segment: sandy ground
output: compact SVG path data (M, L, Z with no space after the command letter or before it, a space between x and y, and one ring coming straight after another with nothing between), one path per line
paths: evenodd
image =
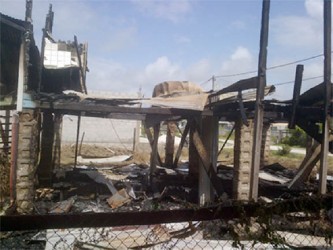
M79 154L84 158L95 158L110 157L118 155L132 155L133 153L132 145L122 145L94 144L83 144ZM275 153L277 148L273 145L268 162L268 164L279 163L283 166L289 169L297 169L300 165L304 157L305 150L299 149L292 150L290 154L286 156L280 156ZM136 151L130 160L125 162L127 164L132 163L149 165L151 149L149 144L144 140L141 141ZM61 165L65 166L74 164L75 144L62 144ZM218 157L219 164L228 165L233 165L233 151L232 144L228 145ZM333 175L333 156L328 157L328 173L329 175ZM188 148L184 146L181 157L181 160L186 161L188 160ZM164 160L164 146L163 139L159 145L159 150L162 160ZM315 175L319 168L319 161L313 171ZM177 150L177 145L174 149Z
M119 145L97 144L83 144L82 146L80 155L84 158L95 158L110 157L120 155L132 155L130 163L134 162L137 164L149 164L150 160L151 148L149 144L145 142L139 144L134 154L133 153L132 145ZM74 163L75 149L75 144L63 144L61 152L61 165L71 165ZM187 148L184 148L181 156L180 160L188 160L188 155ZM159 153L163 161L164 159L164 144L159 144ZM125 163L128 164L129 160ZM174 149L177 150L177 147Z

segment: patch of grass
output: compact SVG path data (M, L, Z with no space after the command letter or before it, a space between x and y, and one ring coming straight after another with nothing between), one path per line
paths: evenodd
M288 155L291 151L291 147L287 145L282 145L281 148L278 149L277 152L278 155L283 156Z

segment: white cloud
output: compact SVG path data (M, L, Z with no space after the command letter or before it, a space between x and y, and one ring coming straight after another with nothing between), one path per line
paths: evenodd
M173 80L184 80L183 78L183 74L181 69L180 66L175 63L173 63L165 56L161 56L154 62L149 64L145 67L144 72L141 76L140 79L140 83L146 92L149 88L152 92L153 87L157 84L164 81Z
M242 46L238 46L235 50L229 57L229 58L223 61L219 72L217 72L217 75L229 75L252 71L257 68L254 61L251 52L247 48ZM222 88L227 86L241 79L242 79L254 76L250 74L249 75L241 75L229 77L217 77L216 88Z
M116 92L128 92L133 93L138 91L141 86L145 96L151 96L153 88L158 83L169 80L184 80L183 76L183 72L177 64L173 63L165 56L161 56L151 63L140 69L131 69L129 66L123 65L112 60L106 60L95 58L90 59L89 64L90 71L87 77L87 85L88 89L109 91Z
M128 69L119 63L112 60L107 60L99 58L89 58L89 66L90 72L87 73L87 83L88 93L90 89L95 90L102 90L117 91L117 92L126 90L126 83L124 86L124 79L125 81L128 74Z
M322 20L323 14L323 1L321 0L306 0L305 3L305 7L307 12L311 17L316 18Z
M322 27L321 23L316 19L310 17L288 16L284 16L276 19L272 21L272 33L275 40L281 45L294 47L301 48L311 48L315 50L318 48L317 51L321 51L322 39Z
M161 56L154 61L145 65L141 68L135 69L131 69L129 66L121 64L111 60L104 60L93 58L89 60L89 65L90 71L87 76L87 84L88 90L102 90L116 92L121 92L136 93L141 87L145 96L147 97L151 96L154 86L161 82L171 80L181 81L186 80L191 81L200 85L200 81L206 80L211 74L211 62L206 59L202 59L192 64L187 68L183 68L178 64L171 61L167 56Z
M168 20L173 22L177 22L182 19L185 15L191 11L191 5L189 0L162 0L158 1L156 0L146 1L136 0L132 0L133 3L144 13L146 13L155 17Z
M276 61L280 60L283 63L274 63L274 65L282 64L288 62L305 58L306 57L322 53L323 49L323 0L304 0L304 9L305 11L303 15L297 15L281 16L272 19L271 26L271 36L273 39L273 43L277 42L277 50L280 50L280 54L277 54L274 59ZM304 66L302 89L303 92L316 85L322 82L322 78L308 80L306 79L324 75L323 74L323 58L317 58L319 59L303 62ZM293 82L294 78L296 65L277 69L267 72L272 84L288 82ZM275 98L283 100L292 98L293 83L287 83L289 84L277 85ZM283 50L287 52L282 53Z
M322 51L323 31L323 0L307 0L304 2L304 6L306 13L305 15L298 15L282 16L272 19L271 24L271 30L272 36L280 45L289 46L293 48L302 49L308 49L312 51Z
M230 58L222 63L222 66L221 71L223 75L228 74L240 73L243 72L251 70L254 68L253 61L253 57L248 49L242 46L238 46Z
M189 66L189 67L187 70L188 79L198 84L203 81L210 77L212 74L212 66L211 62L207 59L202 59L200 60Z

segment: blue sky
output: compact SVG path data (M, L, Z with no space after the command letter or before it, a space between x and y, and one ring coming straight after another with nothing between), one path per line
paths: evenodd
M154 85L167 80L186 80L201 84L205 90L211 89L211 82L205 82L213 75L219 76L257 70L262 1L256 0L205 0L162 0L158 1L148 0L130 0L126 1L102 0L48 1L34 0L33 5L33 20L36 42L40 48L42 30L50 2L55 13L53 35L56 40L73 40L73 36L77 35L79 42L89 42L88 63L90 71L87 76L87 90L98 90L118 92L137 92L141 88L146 97L151 95ZM322 33L323 27L322 15L323 11L323 0L272 0L270 12L270 28L267 65L273 66L310 57L323 53ZM268 84L278 84L294 80L296 64L267 71ZM24 20L25 0L0 0L0 12ZM323 75L323 57L305 61L304 79ZM292 84L277 85L277 91L273 98L288 99L292 97ZM252 74L233 77L217 77L217 87L222 88L240 79L255 76ZM303 82L302 92L321 82L320 78Z

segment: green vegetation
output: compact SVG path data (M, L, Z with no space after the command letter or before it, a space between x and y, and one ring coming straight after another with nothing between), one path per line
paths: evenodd
M291 147L289 145L283 144L279 150L278 148L277 155L283 156L288 155L291 151Z
M297 127L295 128L297 129L291 129L289 130L290 136L288 136L282 139L282 143L291 146L297 146L306 147L307 140L307 136L305 132L301 129Z

